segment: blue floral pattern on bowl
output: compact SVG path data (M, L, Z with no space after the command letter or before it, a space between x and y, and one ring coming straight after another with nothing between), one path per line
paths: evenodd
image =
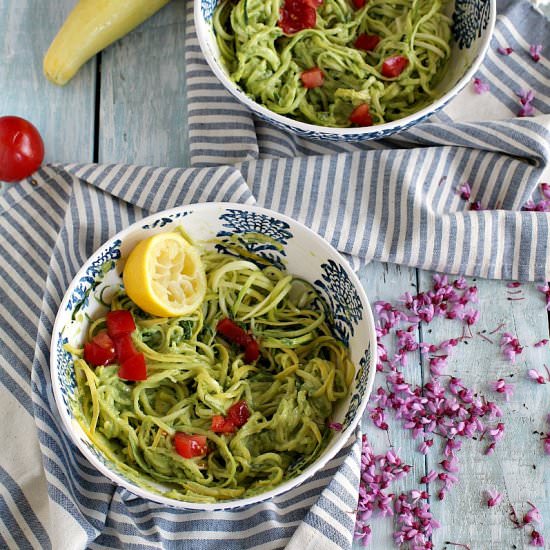
M116 266L116 262L121 256L120 248L121 240L116 240L107 250L103 251L99 257L93 261L86 271L85 275L80 278L79 282L67 303L66 310L71 310L73 320L77 312L89 305L89 297L92 291L100 285L106 274Z
M73 357L64 347L68 342L68 338L61 333L58 337L57 344L58 368L58 376L59 384L62 390L62 396L64 405L69 416L72 416L72 412L76 404L75 398L76 388L76 383L75 374L73 366Z
M490 18L490 4L489 0L455 0L455 10L453 14L453 36L460 49L471 47L474 41L482 36L482 31L487 28Z
M359 368L356 373L354 382L355 386L351 397L348 409L345 416L342 429L346 429L351 423L353 421L362 402L366 397L366 391L370 376L370 370L372 359L370 345L368 346L359 362Z
M143 225L141 229L149 229L162 228L171 223L188 215L192 214L192 210L169 214L168 216L159 218L152 223Z
M233 209L229 209L219 216L219 220L223 221L222 226L227 229L218 232L216 236L223 241L215 245L218 251L227 254L237 256L231 249L236 245L242 247L250 253L265 258L279 267L283 267L283 258L286 254L284 247L293 236L287 223L283 221L266 215L251 211ZM264 237L269 238L267 242ZM259 239L254 238L255 234Z
M218 3L218 0L201 0L201 7L202 15L205 21L209 22L212 20L213 14Z
M327 314L334 331L338 338L347 345L351 336L355 334L355 326L363 317L363 306L360 298L354 286L344 268L329 258L327 263L323 263L321 267L323 271L321 278L315 281L313 284L323 291L322 293L329 307Z

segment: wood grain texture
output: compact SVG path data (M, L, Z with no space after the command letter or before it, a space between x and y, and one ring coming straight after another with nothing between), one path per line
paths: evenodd
M433 512L443 526L434 533L434 544L437 549L444 548L446 540L468 545L472 550L496 550L528 548L528 530L515 529L507 517L512 504L520 518L529 508L527 501L537 505L545 518L550 519L550 457L544 455L540 436L534 432L550 431L550 426L545 419L550 410L550 385L539 385L527 378L527 370L534 368L544 373L543 364L550 365L550 349L548 345L535 349L533 343L548 337L548 319L543 297L533 284L521 285L521 294L511 294L504 282L481 280L469 280L478 286L480 301L478 305L481 314L478 322L473 328L474 338L466 340L455 349L449 362L448 374L462 378L465 384L501 406L506 429L504 439L497 444L495 454L489 457L484 456L485 442L468 441L458 454L460 463L459 484L451 491L443 502L433 499L431 504ZM517 336L524 349L513 364L501 354L498 343L504 330ZM430 341L437 342L456 335L448 321L437 321L431 324ZM501 378L515 386L515 393L508 403L489 388L489 382ZM504 495L502 504L490 509L486 506L486 489L495 489ZM433 453L427 456L429 468L437 469L442 456ZM420 288L426 290L431 284L431 274L420 272ZM494 343L489 343L475 333L483 331ZM500 325L505 325L494 335L487 334ZM550 538L550 523L545 530L546 540ZM509 298L525 298L521 300L509 300Z
M30 120L40 131L45 144L45 162L87 162L92 160L94 129L95 61L90 61L66 87L59 87L51 83L43 76L42 61L46 51L73 4L72 0L49 0L45 2L33 2L29 0L0 1L0 53L2 58L0 64L0 115L17 115Z
M547 523L550 519L550 458L544 454L540 433L550 431L546 418L550 410L550 384L539 385L527 378L527 370L534 368L544 373L544 365L550 365L550 346L534 347L534 343L548 337L548 318L543 297L534 284L522 285L520 294L511 294L504 281L470 280L470 284L478 286L480 318L473 331L474 336L455 348L446 373L462 379L467 386L497 402L502 407L506 433L491 457L483 455L487 442L466 441L458 454L460 467L459 484L440 502L435 495L438 487L430 486L432 512L443 526L433 534L434 550L453 550L458 547L448 543L465 544L472 550L528 549L530 529L518 530L508 519L511 504L520 518L529 510L527 500L538 506ZM432 285L432 273L375 264L371 264L359 274L372 303L379 299L393 302L408 289L414 291L417 275L419 291L428 290ZM389 433L391 442L407 464L414 465L411 474L390 489L395 493L420 487L418 482L421 475L430 469L440 470L441 452L435 446L425 459L417 450L418 442L413 442L399 425L391 421ZM462 334L461 324L446 320L437 320L421 329L422 342L437 343ZM388 550L395 547L391 539L393 524L392 519L375 517L371 522L373 538L369 547L375 550ZM525 348L514 364L502 355L498 342L504 330L516 335ZM363 429L377 452L385 452L389 444L385 434L373 426L367 414L363 418ZM417 355L411 354L410 364L405 370L409 376L408 380L417 384L420 379L429 377L428 368ZM502 378L516 387L514 394L508 403L490 389L489 382ZM490 509L486 503L486 489L495 489L504 495L502 504ZM549 541L548 525L538 527ZM488 342L475 333L483 331L494 343ZM487 334L501 325L499 331L493 335ZM375 389L383 380L378 375ZM361 547L357 542L353 547L357 550Z
M142 164L158 166L187 166L188 159L184 63L185 1L177 0L170 3L142 25L104 51L101 57L101 86L99 128L99 162Z

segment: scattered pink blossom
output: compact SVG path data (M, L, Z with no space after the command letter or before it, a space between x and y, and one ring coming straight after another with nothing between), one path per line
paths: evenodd
M387 492L392 482L401 479L410 471L410 467L402 462L395 452L391 449L384 454L375 455L365 434L362 438L361 465L361 473L355 532L355 538L365 546L370 542L371 528L367 523L375 512L382 517L394 515L393 504L394 495Z
M535 110L531 103L526 103L518 112L518 117L530 117L535 115Z
M532 90L520 90L517 94L520 99L521 107L519 113L518 111L518 116L521 117L533 116L535 112L533 105L532 107L532 102L534 99L534 94Z
M439 463L445 471L452 473L455 473L459 471L459 470L456 457L455 458L454 456L449 459L446 459Z
M460 440L456 439L448 439L444 449L444 454L447 458L454 457L455 453L455 451L459 451L461 449L462 443Z
M474 78L473 81L474 90L476 94L482 94L487 92L491 89L488 83L484 81L479 78Z
M492 453L504 434L504 424L499 421L503 413L496 404L467 386L458 377L444 375L451 356L460 343L473 336L470 327L478 322L479 313L473 306L478 300L477 286L469 286L464 276L452 281L445 275L435 274L432 289L414 294L410 292L404 293L396 305L383 301L375 302L374 307L377 318L376 333L379 354L377 368L384 375L384 383L373 392L368 410L374 425L388 431L389 414L418 440L418 451L426 455L434 445L435 435L444 439L438 471L432 470L420 478L421 484L433 484L433 496L443 500L458 482L459 454L464 439L485 441L488 454ZM373 514L384 516L395 515L396 531L394 538L397 544L407 544L412 550L433 548L429 537L438 524L429 511L427 490L414 489L407 493L396 496L390 492L391 483L410 472L410 466L403 464L392 449L383 455L375 455L364 437L361 461L361 477L355 536L365 545L370 540L371 528L369 522ZM462 324L462 338L449 338L439 344L418 341L419 324L428 324L437 318L450 319ZM430 370L430 376L422 385L407 382L405 370L411 353L423 353ZM501 345L507 357L521 352L521 346L513 336L504 334ZM495 390L509 398L512 386L503 381ZM396 346L387 345L384 339L391 336ZM500 325L490 335L502 330Z
M548 283L543 284L545 285L537 285L537 289L544 294L545 294L546 302L546 308L549 312L550 310L550 287Z
M495 450L496 444L495 442L492 442L486 449L484 453L487 456L489 456L493 454Z
M466 201L470 200L471 192L471 188L469 183L467 182L463 182L459 188L458 193L460 194L460 198Z
M498 53L499 53L502 55L508 56L509 55L514 51L512 47L505 47L499 46L497 49Z
M470 204L470 210L474 211L478 211L483 210L480 201L475 201Z
M549 183L541 182L540 185L540 190L543 195L547 198L550 199L550 185Z
M547 339L543 339L539 341L537 341L534 345L534 347L541 347L546 345L550 341Z
M493 391L503 394L507 402L513 396L514 390L514 385L506 383L503 379L499 379L496 381L490 382L490 386Z
M520 103L525 106L526 105L532 102L534 98L534 94L532 90L520 90L517 94L520 99Z
M438 479L443 482L443 490L447 490L453 486L458 482L458 478L450 473L444 472L440 472L438 475Z
M545 542L542 534L535 530L533 530L531 534L531 538L530 545L537 547L544 547Z
M523 520L525 524L540 523L542 522L542 517L537 507L532 504L533 503L528 502L528 503L531 508L524 516Z
M550 200L544 199L536 202L530 198L523 206L522 210L526 211L543 212L550 212Z
M528 369L528 378L535 381L539 384L544 384L547 382L546 381L543 375L541 375L538 371L534 369L530 369L529 371Z
M498 492L495 490L487 490L488 499L487 500L487 506L490 507L494 507L498 505L502 500L502 494Z
M427 454L429 450L433 445L433 439L424 439L422 443L419 446L418 450L423 454Z
M361 522L357 522L355 527L354 538L361 543L361 545L365 547L369 544L372 537L372 531L369 525L367 525Z
M428 502L423 502L428 499L427 493L419 493L413 490L408 493L401 493L397 498L394 505L396 516L397 531L394 532L394 542L399 546L409 542L410 547L416 549L431 549L433 546L430 540L434 529L440 528L440 524L432 516Z
M424 476L422 476L420 482L424 484L428 484L431 483L437 479L438 475L436 471L432 470L431 470Z
M545 454L550 455L550 432L543 437L543 447Z
M530 46L530 54L532 58L536 63L540 60L540 56L542 49L542 45L540 44L535 44Z
M433 376L442 376L443 372L447 365L448 359L448 355L440 355L438 356L434 356L429 359L430 371Z
M479 316L479 310L470 310L466 312L465 312L463 316L463 319L465 323L469 326L473 325L478 322Z
M523 349L519 342L519 340L511 334L506 332L501 335L500 347L502 351L506 358L512 362L516 362L515 361L516 356L522 353Z
M328 424L328 428L333 430L336 431L341 431L343 427L341 423L337 422L331 422Z
M503 423L498 423L496 427L488 430L488 434L492 437L494 442L496 443L501 440L504 435L505 427Z

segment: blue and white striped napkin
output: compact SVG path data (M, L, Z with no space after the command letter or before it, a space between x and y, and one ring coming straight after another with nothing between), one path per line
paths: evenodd
M0 423L3 444L0 454L0 547L57 549L156 548L227 549L334 549L351 547L359 474L360 443L354 439L315 479L269 502L235 511L208 513L176 511L141 499L114 485L95 471L70 442L60 426L49 383L49 346L53 321L67 285L87 257L115 232L150 213L184 203L220 200L256 203L289 214L323 235L356 265L376 259L441 271L497 278L534 280L550 279L550 214L520 211L542 181L550 181L550 103L550 63L544 56L539 63L529 62L527 51L531 43L542 43L547 57L550 52L549 24L524 1L499 0L499 19L491 49L478 76L490 84L490 92L479 97L468 88L434 119L387 141L356 144L324 144L291 137L255 119L223 91L204 63L192 27L192 7L189 3L189 29L186 60L192 169L171 169L131 166L66 165L45 167L30 181L9 188L0 198L0 301L4 318L0 328L0 409L7 421ZM519 88L534 90L536 117L517 117ZM465 180L472 186L472 199L480 201L484 211L472 211L456 191ZM502 58L495 49L500 45L514 47L515 55Z

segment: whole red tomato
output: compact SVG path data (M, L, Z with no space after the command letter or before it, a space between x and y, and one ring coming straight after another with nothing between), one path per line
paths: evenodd
M44 158L44 145L41 137L36 127L26 120L16 116L2 116L0 120L0 181L11 182L19 181L33 174L40 166Z

